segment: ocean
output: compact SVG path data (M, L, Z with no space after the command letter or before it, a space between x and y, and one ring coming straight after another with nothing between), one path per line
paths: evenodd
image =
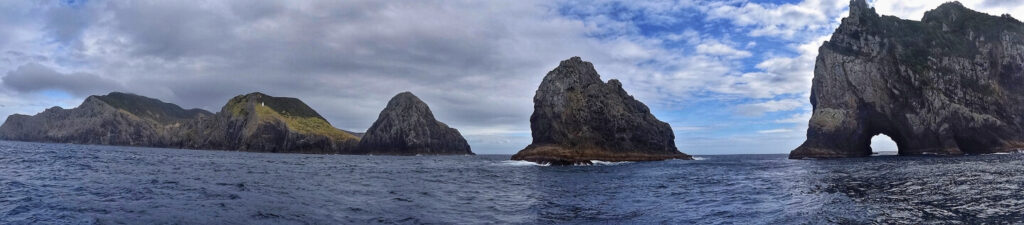
M699 160L613 163L600 162L591 166L547 166L508 160L508 155L453 156L419 156L415 157L281 154L14 142L0 142L0 224L430 224L725 224L998 223L1022 223L1024 217L1024 154L986 155L946 157L909 157L887 156L832 160L788 160L785 155L725 155L697 156Z

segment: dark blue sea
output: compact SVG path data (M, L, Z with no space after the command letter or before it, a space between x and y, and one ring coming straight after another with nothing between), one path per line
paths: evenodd
M901 157L889 156L836 160L788 160L785 155L698 156L701 160L623 163L601 163L591 166L556 167L513 161L506 155L412 157L278 154L13 142L0 142L0 224L431 224L759 224L964 223L1021 223L1024 218L1024 154L947 157Z

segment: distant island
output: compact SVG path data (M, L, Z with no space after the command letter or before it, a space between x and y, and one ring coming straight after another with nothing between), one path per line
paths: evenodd
M415 120L398 119L381 126L388 126L387 132L381 132L377 122L369 135L371 141L361 141L365 134L337 129L318 113L299 99L271 96L258 92L237 96L229 100L218 113L213 113L200 109L183 109L177 105L146 97L127 93L114 92L107 95L87 97L81 105L73 109L51 108L33 116L16 114L9 116L0 129L0 139L21 141L154 147L248 151L257 152L336 154L394 154L398 155L439 154L472 154L465 140L458 131L436 121L424 102L407 92L398 95L405 99L414 99L414 102L388 107L381 113L392 118L419 118ZM439 151L436 146L460 146L452 151ZM423 129L445 131L423 133Z
M1024 51L1024 24L1008 15L994 16L971 10L956 2L946 3L926 13L921 21L904 20L891 16L880 16L862 0L852 0L848 17L844 19L831 38L820 47L816 62L810 100L813 110L805 142L790 153L789 158L830 158L871 156L870 140L874 135L883 134L892 138L898 147L898 155L959 155L1018 151L1024 148Z
M670 125L659 120L653 116L647 106L627 94L618 80L603 82L592 64L576 56L562 62L545 76L534 97L534 111L530 119L533 142L524 149L512 156L512 160L521 160L558 165L591 164L592 160L607 161L648 161L672 159L693 159L688 155L680 152L675 145L673 132Z

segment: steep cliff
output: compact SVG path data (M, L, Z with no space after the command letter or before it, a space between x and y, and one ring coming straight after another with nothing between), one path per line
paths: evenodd
M300 100L295 98L275 97L256 92L232 98L215 116L195 122L191 133L182 135L194 141L183 147L190 148L206 148L261 152L320 153L351 153L358 142L359 138L348 132L335 128L319 114Z
M14 114L0 128L0 139L27 141L135 146L232 150L266 152L309 153L352 153L359 139L351 133L334 128L320 115L298 99L273 97L258 93L237 96L229 101L217 114L198 109L185 110L173 104L141 96L116 92L101 96L90 96L78 107L71 109L52 108L33 116Z
M165 147L176 147L182 144L176 133L195 120L213 116L209 112L198 109L185 110L176 105L137 95L115 92L101 96L90 96L79 106L73 109L51 108L34 116L15 114L10 116L0 128L0 139L25 141L71 143L86 144L119 145Z
M363 136L359 144L360 153L367 154L412 155L430 155L473 154L467 142L458 130L449 127L445 124L436 120L428 106L416 96L409 92L405 92L395 95L380 114L378 118Z
M1024 24L1009 16L992 16L967 9L957 2L947 3L926 13L922 21L909 21L890 16L880 16L862 0L852 0L849 13L829 41L820 46L815 68L810 101L814 107L805 142L790 153L790 158L825 158L870 156L870 138L883 133L896 141L900 155L934 154L951 155L1014 151L1024 147L1024 71Z
M591 160L612 161L643 161L693 158L678 151L675 145L673 132L669 124L660 121L651 114L647 106L627 94L618 80L610 80L605 84L590 62L583 61L578 57L573 57L562 62L545 76L534 97L534 112L530 118L533 143L513 156L512 159L555 164L590 164Z

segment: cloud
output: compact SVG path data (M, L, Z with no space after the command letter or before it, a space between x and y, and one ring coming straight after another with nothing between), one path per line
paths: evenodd
M926 11L934 9L948 1L912 0L877 0L869 4L873 6L879 14L896 16L904 19L913 20L920 20ZM1017 18L1024 17L1024 6L1019 1L1009 0L958 0L964 6L973 10L983 12L994 15L1009 14Z
M794 114L787 118L774 120L775 123L787 123L804 124L808 123L808 122L812 116L812 112L803 112L805 113Z
M698 142L712 149L734 148L733 143L757 143L758 136L721 135L725 131L750 134L756 132L723 125L701 130L692 118L731 118L735 114L745 115L749 121L767 125L753 130L791 129L809 107L808 99L817 48L827 39L846 9L846 1L806 0L781 4L737 0L715 1L679 0L630 1L613 0L437 1L282 1L262 0L191 1L183 2L112 0L68 5L60 2L0 1L0 74L6 73L0 92L1 113L34 113L53 105L72 106L82 99L55 99L39 94L39 90L56 89L79 95L125 90L190 107L218 110L231 96L255 91L301 98L340 128L359 131L368 127L393 94L410 90L426 101L439 119L460 130L473 142L489 148L513 151L529 139L529 120L534 92L542 77L562 60L576 55L594 63L603 79L620 79L629 93L647 104L659 117L682 122L675 128L690 137L677 136L681 142L700 138L700 134L718 132ZM939 2L881 0L874 2L880 13L916 14L937 6ZM968 0L965 4L994 14L1022 8L1006 1ZM743 124L732 120L720 124ZM799 143L780 139L779 143ZM84 77L95 79L70 81Z
M120 84L112 80L89 73L61 73L50 68L36 63L30 63L21 66L14 70L7 73L4 77L0 78L3 82L3 85L21 92L32 92L46 90L55 90L64 91L77 96L85 96L93 94L99 94L122 89Z
M740 105L736 107L736 112L742 115L751 116L760 116L766 113L772 112L787 111L793 110L801 107L805 104L803 101L795 99L784 99L782 100L775 100L748 104Z
M773 129L769 130L761 130L756 133L763 134L769 134L784 133L793 132L793 130L787 129Z
M752 53L748 51L738 50L730 46L721 43L715 42L711 42L709 43L703 43L697 46L696 49L697 53L710 55L715 56L720 56L730 58L744 58L752 56Z
M833 16L839 14L847 5L845 1L825 0L806 0L796 4L765 4L742 1L738 2L732 1L712 2L703 7L708 20L726 20L738 26L751 28L748 34L752 36L766 36L790 39L801 38L802 34L830 29L834 20Z

